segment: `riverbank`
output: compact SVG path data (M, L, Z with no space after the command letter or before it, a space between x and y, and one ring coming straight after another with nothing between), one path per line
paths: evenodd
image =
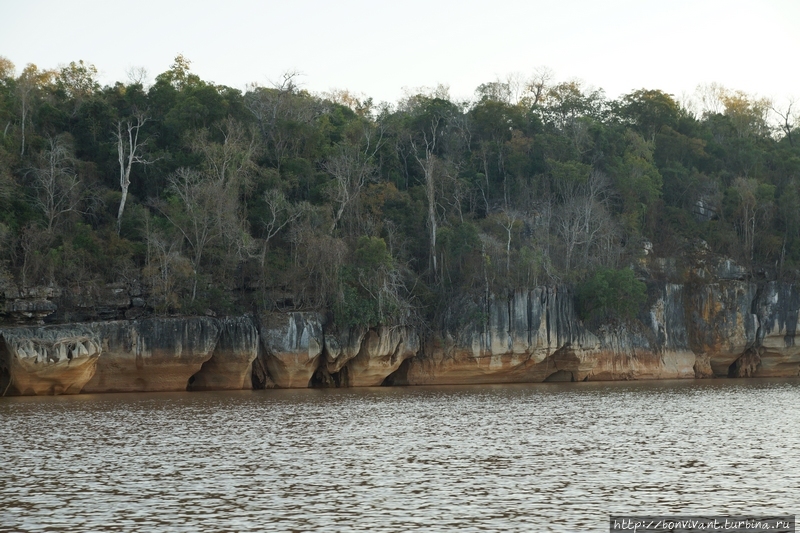
M461 315L454 314L428 331L402 324L339 330L319 312L278 312L232 317L155 317L130 320L0 328L0 391L5 395L34 395L148 391L235 390L259 388L362 387L385 385L424 385L740 377L790 377L800 375L800 349L796 345L800 293L794 284L779 282L756 283L738 280L723 280L705 284L649 283L647 304L634 321L607 320L585 325L577 316L570 287L539 287L463 303Z

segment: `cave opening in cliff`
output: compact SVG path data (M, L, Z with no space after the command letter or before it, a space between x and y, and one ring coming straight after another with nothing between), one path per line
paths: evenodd
M380 386L403 386L408 385L408 373L411 363L411 358L404 360L396 370L385 377Z
M573 373L570 371L563 370L559 370L549 375L544 381L547 382L571 382L575 381Z
M336 388L347 387L349 383L348 376L348 367L346 366L342 368L339 372L329 373L324 366L320 366L315 372L311 378L308 385L309 388Z
M214 356L216 353L216 349L207 361L203 362L200 369L194 374L188 378L187 383L186 390L190 392L195 391L214 390L214 373L218 370Z

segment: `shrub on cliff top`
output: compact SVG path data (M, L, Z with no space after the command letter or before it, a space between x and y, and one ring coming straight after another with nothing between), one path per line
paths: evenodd
M633 271L629 268L618 270L604 268L599 270L591 277L577 287L578 310L582 319L593 319L608 316L632 319L646 300L646 285L635 278Z

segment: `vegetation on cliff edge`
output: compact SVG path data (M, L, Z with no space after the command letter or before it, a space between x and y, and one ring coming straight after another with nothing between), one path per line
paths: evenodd
M291 73L271 87L253 86L245 92L199 79L186 58L181 56L148 87L140 79L101 88L95 67L78 61L51 71L28 65L20 71L0 56L0 286L58 286L67 294L95 285L121 283L142 288L147 308L156 313L232 312L244 309L328 309L341 325L365 325L437 317L459 295L552 283L577 283L585 315L612 310L624 316L633 313L642 293L630 269L646 248L659 257L680 257L689 243L702 238L712 251L732 257L748 268L767 264L780 276L792 275L800 262L800 152L792 108L710 84L698 93L699 108L691 110L660 90L637 90L615 100L577 81L558 82L542 71L527 80L494 81L479 86L470 102L453 101L443 87L418 91L391 105L346 91L310 95Z

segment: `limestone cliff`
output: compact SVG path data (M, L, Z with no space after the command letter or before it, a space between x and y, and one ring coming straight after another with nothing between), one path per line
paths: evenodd
M219 321L220 332L219 339L213 349L211 357L203 363L199 371L188 379L188 390L196 391L207 390L234 390L251 389L253 385L253 364L259 353L259 333L253 317L249 316L225 318Z
M543 287L456 301L440 323L423 332L404 324L338 329L317 312L262 313L258 316L155 318L41 326L0 327L0 395L67 394L85 392L167 391L241 389L277 387L413 385L713 377L800 376L800 349L796 344L800 307L800 289L793 284L778 282L757 283L717 277L717 281L687 285L650 282L647 305L635 320L607 320L585 324L577 316L570 287Z
M94 374L100 353L99 335L89 328L79 325L74 325L57 329L40 327L34 328L16 328L3 331L0 335L0 395L25 395L72 394L80 392Z
M420 346L419 334L412 328L407 326L382 326L375 328L356 327L340 335L325 335L325 363L316 374L316 385L365 387L381 385L387 377L397 370L404 361L413 357L419 352Z
M606 323L597 328L601 346L595 358L595 366L588 377L589 380L658 379L694 378L695 355L689 344L689 329L685 317L685 303L684 286L676 284L652 284L649 289L650 303L637 321L628 321L624 323Z
M743 354L732 367L730 375L735 376L778 377L800 376L800 349L797 345L797 334L800 306L800 291L796 285L777 282L769 282L762 287L754 303L754 311L757 317L758 328L755 337L755 346Z
M594 367L594 356L600 349L600 340L584 327L575 314L572 292L566 287L546 287L525 291L516 291L505 298L490 294L486 301L462 303L450 311L440 334L429 337L423 347L420 355L410 360L393 382L399 384L454 384L535 382L547 380L584 380Z
M309 386L312 377L317 369L323 345L323 320L322 315L315 313L292 312L294 313L266 313L259 317L259 329L262 349L254 366L253 382L260 388L270 385L282 388L304 388Z
M731 365L746 351L754 345L759 320L752 310L757 290L756 284L739 281L722 281L692 287L688 298L686 315L688 320L690 345L696 356L695 371L697 377L727 376Z
M84 387L83 392L186 391L189 378L200 370L202 366L211 356L220 334L220 327L217 321L210 318L154 318L137 321L116 321L91 324L101 340L101 353L94 376Z

